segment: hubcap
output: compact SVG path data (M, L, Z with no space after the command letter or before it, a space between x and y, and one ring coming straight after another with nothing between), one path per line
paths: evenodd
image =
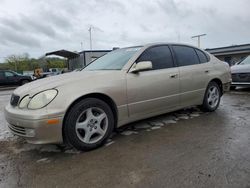
M207 97L208 105L212 108L216 107L218 104L220 95L217 87L213 86L209 88Z
M83 142L89 144L95 143L102 139L104 136L107 130L108 126L108 119L106 114L102 109L95 107L91 107L82 112L77 119L75 128L78 138Z

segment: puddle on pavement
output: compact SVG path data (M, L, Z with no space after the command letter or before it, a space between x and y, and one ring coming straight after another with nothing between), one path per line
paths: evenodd
M145 130L148 131L159 129L163 127L171 124L175 124L180 120L187 120L193 118L198 117L203 113L200 109L196 107L191 107L193 108L189 108L171 113L159 116L145 120L140 121L126 126L120 128L120 134L125 136L129 136L135 134L139 134L140 132Z
M12 134L9 130L5 130L5 131L0 132L0 141L12 141L17 139L18 137Z
M129 130L126 130L122 132L119 134L126 136L128 136L134 134L138 134L138 132Z
M49 163L50 162L49 158L43 158L36 161L38 163Z
M111 145L115 143L113 140L109 139L105 144L104 146L106 147Z

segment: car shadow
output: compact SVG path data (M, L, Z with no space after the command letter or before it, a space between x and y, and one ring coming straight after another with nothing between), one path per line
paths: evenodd
M246 93L250 92L250 87L236 87L236 89L230 91L233 92L248 92Z

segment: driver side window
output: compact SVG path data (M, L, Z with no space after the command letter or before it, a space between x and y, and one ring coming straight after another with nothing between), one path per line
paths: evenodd
M174 66L171 52L168 46L156 46L145 50L137 60L137 62L144 61L150 61L152 62L153 70L163 69L168 68L170 68Z

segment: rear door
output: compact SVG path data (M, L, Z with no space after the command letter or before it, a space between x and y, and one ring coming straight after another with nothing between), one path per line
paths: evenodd
M200 54L201 51L197 49L188 46L180 45L173 45L172 48L174 52L175 56L175 59L179 67L180 73L180 98L181 106L184 107L192 105L197 105L202 103L205 90L206 89L209 78L209 74L211 70L212 67L210 63L205 63L207 62L201 63L201 58L206 58L206 56L204 57ZM200 59L198 55L198 54L199 52L200 55Z
M5 77L6 85L17 85L19 80L17 75L10 71L5 71L4 73Z
M179 104L179 72L178 68L174 64L172 54L169 47L165 45L155 46L149 48L145 50L135 63L142 61L151 61L153 66L152 70L143 71L138 73L127 73L127 87L128 105L129 113L131 117L137 117L146 116L153 113L159 113L163 111L168 109L172 109L176 108Z

